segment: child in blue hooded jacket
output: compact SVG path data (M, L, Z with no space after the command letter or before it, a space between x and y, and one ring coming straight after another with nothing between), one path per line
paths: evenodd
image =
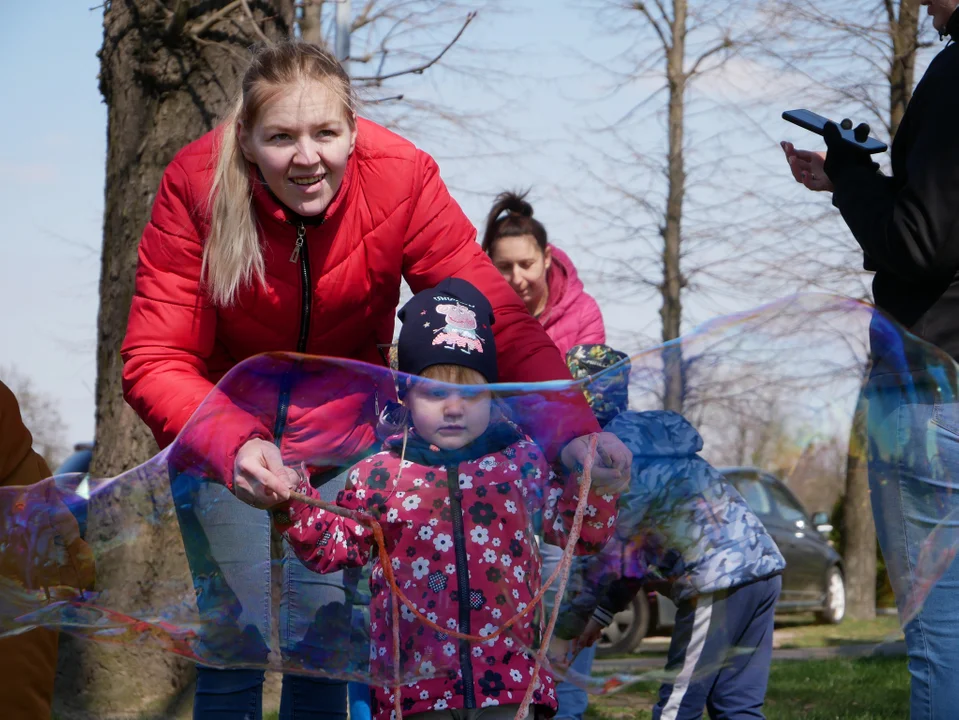
M592 645L615 614L625 609L647 581L667 581L678 609L666 666L671 678L661 686L653 720L694 720L702 717L704 706L713 720L761 719L772 651L774 609L781 590L781 575L786 563L774 541L737 491L699 454L704 444L700 435L680 414L663 411L637 412L628 410L629 362L627 356L604 345L583 345L571 348L566 360L575 378L591 378L584 390L605 431L614 433L634 453L630 488L621 498L614 536L598 555L580 558L567 589L557 635L581 647Z

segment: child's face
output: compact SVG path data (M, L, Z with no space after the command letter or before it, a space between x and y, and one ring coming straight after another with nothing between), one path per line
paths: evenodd
M418 381L411 387L404 401L409 409L414 427L419 435L432 444L444 450L454 450L462 448L477 439L489 427L492 402L490 391L470 390L453 385L444 385L427 381Z

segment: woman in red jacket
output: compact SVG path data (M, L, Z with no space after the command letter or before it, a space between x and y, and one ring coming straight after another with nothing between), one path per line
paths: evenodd
M448 193L431 158L400 137L356 115L349 78L331 55L309 44L289 42L258 51L243 78L240 97L225 124L182 149L164 173L140 247L135 293L123 348L125 396L164 448L178 439L171 457L174 497L197 592L203 631L203 657L218 665L257 666L266 663L270 636L270 526L268 514L232 499L230 491L251 504L274 504L285 457L303 457L308 443L336 446L335 456L354 459L372 450L379 388L347 394L317 408L283 382L274 391L269 423L245 401L209 391L239 361L267 351L292 351L388 364L382 349L391 342L402 277L417 292L453 275L470 281L490 299L497 317L495 332L503 381L528 382L570 378L561 355L475 242L475 230ZM350 599L341 579L308 572L285 548L280 640L287 666L315 666L322 653L349 643L341 628L349 625ZM260 717L263 671L198 667L195 718ZM580 394L573 391L565 411L536 427L532 417L520 418L552 459L569 442L568 456L585 456L586 435L599 430ZM345 717L345 684L334 685L340 695L334 703L309 677L285 676L280 717ZM594 472L627 480L631 455L614 437L599 438L613 463ZM204 409L214 431L178 434L209 393ZM344 484L341 477L322 486L321 495L333 499ZM284 433L284 427L316 427L317 433Z
M482 247L506 280L523 301L531 314L536 317L564 356L576 344L605 344L605 328L599 306L593 297L587 294L569 257L555 246L549 244L544 226L533 217L533 208L525 199L526 193L503 192L498 196L488 216Z

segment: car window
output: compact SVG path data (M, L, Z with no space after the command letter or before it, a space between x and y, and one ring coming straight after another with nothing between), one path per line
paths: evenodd
M807 522L807 517L805 512L797 502L781 488L773 484L769 484L767 488L775 502L776 514L788 523L796 523L800 521Z
M69 456L55 471L56 474L76 473L79 472L83 473L88 472L92 455L92 450L80 450Z
M772 504L766 488L762 482L755 478L746 476L734 476L730 478L750 509L757 515L762 516L771 514Z

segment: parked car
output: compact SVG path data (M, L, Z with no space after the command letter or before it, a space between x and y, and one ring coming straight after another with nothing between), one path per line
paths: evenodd
M64 460L54 471L55 475L62 475L72 473L87 473L91 462L94 445L91 443L77 443L73 449L73 453Z
M79 525L81 538L86 536L87 520L87 501L89 497L89 471L94 447L94 443L77 443L73 449L73 453L64 460L54 471L57 484L64 492L64 497L68 507L76 518Z
M731 467L718 469L739 492L776 541L787 562L783 577L783 589L777 608L779 614L815 611L819 623L836 624L841 622L845 614L846 599L842 558L829 543L827 538L832 529L827 512L818 512L809 517L801 504L784 483L769 473L753 467ZM677 608L669 599L652 588L647 588L635 597L630 607L615 616L598 643L598 656L632 652L649 633L672 629Z

